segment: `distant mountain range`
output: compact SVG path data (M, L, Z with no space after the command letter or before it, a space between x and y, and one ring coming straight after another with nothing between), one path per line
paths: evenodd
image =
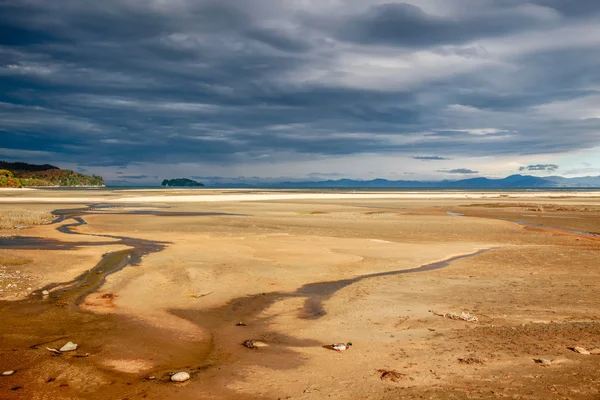
M377 179L364 181L360 180L344 179L320 181L287 182L263 184L235 184L231 183L223 184L212 184L206 186L213 187L232 187L263 188L267 187L278 188L454 188L458 189L465 188L475 189L528 188L600 188L600 176L593 176L573 178L566 178L558 176L551 176L542 178L528 175L515 174L501 179L493 179L481 177L453 181L449 180L437 181L414 181Z

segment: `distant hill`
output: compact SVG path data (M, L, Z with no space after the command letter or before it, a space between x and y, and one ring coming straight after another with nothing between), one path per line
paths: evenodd
M20 187L22 186L31 187L101 187L105 185L102 177L94 175L91 176L75 172L71 170L62 170L55 166L47 164L41 165L31 164L20 162L12 162L0 161L0 170L4 171L8 171L13 175L10 183L7 174L4 180L0 174L0 187L5 187L10 185L13 187Z
M4 169L9 170L15 172L22 172L29 171L27 172L40 171L55 170L59 170L59 168L55 166L47 164L40 165L24 163L25 162L12 162L0 161L0 169Z
M166 187L202 187L205 185L203 184L198 182L190 179L184 178L178 178L176 179L164 179L161 185L161 186Z
M493 179L482 177L458 180L426 181L412 181L377 179L367 181L347 179L318 181L285 182L277 183L249 185L244 183L244 187L302 188L430 188L483 189L554 188L600 188L600 177L566 178L555 176L542 178L528 175L515 174L501 179ZM220 185L209 185L213 187L240 187L235 184L222 184Z

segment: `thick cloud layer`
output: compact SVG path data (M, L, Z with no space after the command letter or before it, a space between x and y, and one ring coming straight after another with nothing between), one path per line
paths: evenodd
M134 163L160 164L251 165L269 160L272 164L321 160L325 157L404 156L416 162L456 160L458 166L465 157L508 157L564 154L600 146L600 2L593 0L497 0L436 0L401 2L366 0L248 0L105 0L99 3L70 0L6 0L0 3L0 128L2 155L21 159L63 161L84 166L125 166ZM444 165L444 172L465 170ZM132 179L151 174L128 175Z

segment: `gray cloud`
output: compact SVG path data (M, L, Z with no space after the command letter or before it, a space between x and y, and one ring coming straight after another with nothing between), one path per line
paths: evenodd
M444 173L459 174L475 174L479 172L470 169L464 168L457 168L459 169L442 170L438 170L438 172Z
M398 154L422 161L447 159L439 156L418 156L414 154L443 154L450 158L564 153L600 145L600 121L591 110L600 97L600 44L592 39L600 32L599 2L593 1L562 2L558 0L478 2L476 7L468 0L429 2L421 8L407 3L378 1L347 1L342 12L333 12L327 2L181 0L173 3L106 0L99 4L66 0L8 0L0 3L0 124L2 147L38 161L78 163L90 167L121 167L135 163L171 164L190 163L239 166L262 162L282 163L331 156L370 154Z
M558 165L554 164L535 164L533 165L523 166L519 168L519 171L545 171L552 172L556 171L559 167Z
M451 160L448 158L437 156L413 156L412 158L417 160L428 161L434 161L447 160Z

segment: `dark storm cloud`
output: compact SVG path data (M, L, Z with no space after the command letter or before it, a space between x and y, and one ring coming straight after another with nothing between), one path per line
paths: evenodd
M464 168L457 168L459 169L442 170L438 170L438 172L444 173L457 174L475 174L479 172L470 169Z
M545 171L552 172L556 171L559 167L558 165L554 164L533 164L535 165L530 165L521 167L520 166L519 171Z
M556 0L484 2L473 8L467 0L440 2L444 7L421 8L404 2L348 1L342 9L304 2L210 0L77 2L69 0L7 0L0 3L0 147L39 157L47 153L48 161L64 161L92 166L123 166L133 163L175 164L184 163L242 164L277 158L277 154L311 156L400 153L426 162L450 158L415 154L443 154L455 157L555 153L593 147L600 143L600 119L568 114L582 107L558 107L562 112L545 111L542 106L556 102L584 101L594 105L600 83L600 53L593 28L598 20L598 1L565 2ZM584 44L553 47L552 37L569 38ZM510 47L492 41L509 36ZM553 32L564 27L576 31L557 34ZM586 35L575 36L584 23Z
M363 14L355 17L348 23L343 24L339 34L346 39L362 43L380 43L412 47L430 46L439 44L460 43L475 39L503 34L533 28L537 25L545 25L548 21L517 9L511 8L490 9L468 14L461 18L451 17L444 17L428 14L416 5L400 2L391 2L373 6Z

